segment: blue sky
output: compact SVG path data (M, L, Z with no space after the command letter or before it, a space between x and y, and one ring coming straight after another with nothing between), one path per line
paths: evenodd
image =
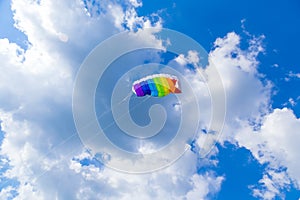
M25 35L17 29L14 26L13 14L10 8L10 1L1 1L1 10L2 16L0 20L1 27L1 38L10 38L10 41L17 43L24 48L26 48L26 39L27 41L26 35Z
M261 1L257 0L244 2L236 0L189 1L169 0L164 1L114 0L56 1L9 0L0 2L0 120L1 124L0 139L0 199L293 199L300 199L300 159L299 155L300 129L300 70L299 66L300 4L297 0L278 1ZM133 81L151 73L176 73L180 78L185 89L192 84L191 92L183 92L184 97L170 95L164 98L137 98L129 92ZM165 108L167 119L159 134L146 141L132 138L114 119L118 105L111 104L113 90L117 81L122 90L117 98L123 98L120 107L128 103L127 111L137 127L149 124L151 116L163 122L162 111L150 110L151 105L159 104ZM114 146L130 152L133 156L128 158L101 142L93 139L78 127L83 122L83 130L93 132L85 122L93 124L83 113L75 111L88 109L95 106L96 119ZM123 173L121 169L151 169L151 164L166 161L163 156L168 156L172 160L179 153L181 144L192 145L176 162L155 172L139 174ZM163 33L162 28L175 30L193 39L205 49L207 54L189 47L186 41L166 40L158 34ZM223 91L226 95L226 118L222 122L223 128L220 133L211 125L212 115L223 112L213 102L214 95L222 95ZM135 46L152 47L119 55L108 67L101 79L96 76L99 64L115 53ZM124 31L129 32L128 37L106 48L100 56L96 54L99 43L115 41L111 36ZM173 140L179 127L183 127L184 138L189 136L192 124L199 117L198 127L193 138L181 141ZM179 147L167 152L163 152L145 164L141 157L147 158L148 153L173 145ZM88 94L95 77L100 79L96 84L95 97L90 105L85 105L89 100ZM182 44L181 54L167 51L176 44ZM83 82L78 81L81 73L87 73ZM179 116L186 108L191 115ZM212 69L217 70L223 83L217 78ZM193 102L198 105L199 113L192 107ZM156 129L146 127L144 134ZM77 113L83 121L76 121ZM149 27L158 31L147 32ZM76 104L78 94L81 104ZM136 158L133 153L141 153ZM126 121L128 129L131 122ZM95 71L88 70L95 66ZM158 66L149 63L163 64Z

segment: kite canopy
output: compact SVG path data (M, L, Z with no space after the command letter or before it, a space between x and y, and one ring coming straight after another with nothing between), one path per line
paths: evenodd
M134 82L132 86L132 90L137 96L141 96L150 95L156 97L162 97L167 95L171 93L181 93L180 86L179 88L178 78L175 76L167 74L153 74L155 75L150 75L142 78Z

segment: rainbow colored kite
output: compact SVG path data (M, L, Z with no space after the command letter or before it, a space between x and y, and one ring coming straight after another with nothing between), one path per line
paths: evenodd
M140 96L150 95L156 97L162 97L167 95L171 93L181 93L181 91L179 85L178 78L175 76L167 74L153 74L155 75L150 75L140 79L134 82L132 86L132 90L137 96L142 97Z

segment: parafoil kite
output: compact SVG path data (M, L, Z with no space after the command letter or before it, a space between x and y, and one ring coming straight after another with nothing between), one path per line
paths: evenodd
M153 74L155 75L150 75L142 78L134 82L132 86L132 90L137 96L142 97L140 96L150 95L156 97L162 97L167 95L171 93L181 93L181 90L180 90L178 78L175 76L167 74Z

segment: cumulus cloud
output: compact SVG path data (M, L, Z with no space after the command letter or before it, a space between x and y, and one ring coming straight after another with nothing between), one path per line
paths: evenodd
M285 108L281 109L276 109L271 113L265 116L261 127L259 130L254 132L248 129L250 127L245 126L244 130L237 134L236 138L240 146L243 146L250 150L256 159L262 164L266 164L267 166L265 173L260 182L260 187L255 187L254 195L262 197L265 199L273 199L276 195L281 194L281 190L285 188L289 188L292 183L299 189L300 177L300 167L298 150L299 139L300 121L294 114L292 110Z
M226 119L223 134L219 142L228 141L250 150L254 157L263 165L267 165L265 172L257 186L250 186L253 190L253 195L265 199L272 199L276 196L284 198L282 191L290 188L292 184L299 189L299 170L299 166L297 150L299 124L299 118L298 120L292 111L286 108L271 110L270 105L272 83L268 81L261 79L262 75L257 70L259 63L256 56L263 51L262 42L263 37L253 38L248 49L241 49L239 45L240 41L240 37L233 33L229 33L226 37L217 39L215 43L215 49L210 53L211 59L220 72L226 92L227 108Z
M224 178L222 176L218 176L213 172L209 171L204 174L197 174L197 156L189 150L178 162L171 166L154 173L143 174L137 175L118 173L108 168L104 168L103 171L94 166L88 166L90 167L82 166L79 162L74 161L70 164L70 168L79 174L81 174L84 179L85 183L77 193L78 199L88 199L94 197L108 199L154 199L152 198L159 199L196 199L207 199L208 195L212 195L218 192L220 189L221 184ZM90 156L84 152L83 159ZM90 189L91 185L96 188Z
M215 43L215 49L210 54L211 60L218 69L221 76L226 93L227 108L226 121L224 128L223 136L224 140L228 136L227 140L230 140L231 136L236 133L234 131L239 125L240 121L247 121L254 124L259 123L260 117L269 112L270 98L272 83L261 80L260 75L257 71L259 63L257 59L258 54L263 51L262 44L262 37L255 38L251 40L247 49L241 49L240 44L240 37L234 33L228 33L226 37L217 39Z
M132 15L132 21L136 20L141 23L140 29L152 25L147 17L141 18L135 13L134 7L138 6L138 1L131 1L127 3L125 8L115 2L110 1L104 2L98 15L91 15L88 6L81 1L44 1L12 1L12 8L16 27L28 36L28 47L24 49L6 39L0 39L1 74L0 91L1 102L0 122L4 137L1 143L1 158L7 160L7 170L0 176L5 182L1 182L1 195L7 198L13 194L17 194L16 199L31 199L35 198L46 199L76 199L72 191L79 187L80 179L68 168L68 161L81 150L82 146L76 133L72 118L71 107L71 97L75 73L86 54L99 42L115 33L126 29L122 25L126 20L126 16ZM79 183L70 185L67 176L72 177L72 183ZM61 188L56 187L58 182L62 184ZM153 25L160 24L157 20ZM125 9L131 10L127 14Z
M299 119L296 118L292 111L286 108L271 110L270 105L272 83L261 78L262 76L257 69L260 63L257 59L257 55L264 51L262 43L263 37L252 37L248 48L244 49L240 48L240 37L234 33L229 33L223 38L218 38L215 43L215 47L209 54L209 59L217 68L221 76L226 94L227 113L223 131L221 137L218 139L215 134L205 132L194 142L200 150L207 140L215 140L222 144L223 142L228 141L240 147L244 147L250 150L254 157L263 165L267 165L264 173L258 185L248 186L253 189L253 195L265 199L272 199L278 196L284 198L282 191L290 188L293 183L298 189L299 185L299 166L299 157L297 151L299 123ZM192 77L194 73L190 73L189 78L200 91L204 91L202 83L197 76ZM178 64L183 65L192 64L188 56L180 55L175 59ZM202 71L208 81L212 78L208 67ZM206 99L202 97L202 104ZM205 106L202 112L208 109ZM290 100L291 105L295 101ZM204 125L209 121L204 121Z
M185 55L180 55L175 58L176 63L183 66L191 65L195 68L186 67L183 73L194 87L195 92L198 96L200 100L200 109L203 114L201 120L203 122L201 129L208 129L213 112L210 110L217 109L212 107L211 96L207 86L208 85L219 93L226 93L226 117L221 137L217 134L215 134L214 129L208 130L204 130L209 134L201 134L197 141L198 146L202 149L207 141L215 142L217 141L222 144L226 140L234 143L234 135L237 134L236 129L240 126L240 122L246 122L254 125L258 125L262 116L268 113L269 109L269 104L272 84L270 82L261 80L257 69L259 64L257 57L263 51L263 36L255 37L251 37L248 48L243 49L240 47L241 37L232 31L222 38L217 38L214 44L214 49L208 54L209 66L200 66L199 62L201 61L198 52L190 51ZM220 76L221 80L216 77L216 72L211 69L216 68ZM222 87L217 84L221 82Z
M285 108L272 110L270 106L272 83L266 80L261 79L262 75L257 70L259 63L257 59L257 55L264 50L261 42L264 37L253 38L247 49L240 49L240 37L233 33L229 33L226 37L217 39L215 43L215 49L210 53L211 59L220 72L226 92L227 108L226 119L223 134L219 142L228 141L250 150L254 157L262 164L267 164L265 172L257 186L250 186L253 190L253 195L265 199L272 199L276 196L282 196L282 191L289 188L292 183L299 188L299 173L297 169L299 168L299 157L296 148L298 134L296 130L299 130L299 121L290 109Z
M14 188L10 186L9 186L5 188L0 191L0 198L3 199L9 199L13 198L13 196L12 192Z
M186 57L182 54L181 54L175 58L175 61L181 65L183 66L189 64L191 64L195 66L196 68L199 63L200 59L198 54L199 53L193 50L191 50L187 52L187 56Z

